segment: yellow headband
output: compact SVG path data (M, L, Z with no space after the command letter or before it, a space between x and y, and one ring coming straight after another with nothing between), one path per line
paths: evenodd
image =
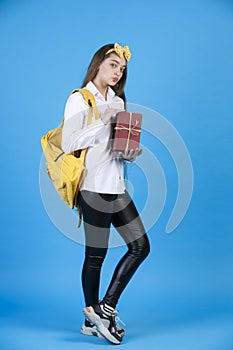
M106 55L112 52L116 52L117 55L121 58L122 58L124 54L124 56L127 61L129 61L131 57L131 53L128 46L125 46L123 47L117 43L115 43L114 46L115 47L111 49L106 52Z

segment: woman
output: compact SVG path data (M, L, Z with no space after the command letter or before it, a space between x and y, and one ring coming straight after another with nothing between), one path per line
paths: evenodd
M86 306L83 310L86 319L81 331L85 334L93 334L105 337L109 341L114 344L119 344L125 331L118 326L115 319L117 314L115 308L120 297L126 286L139 266L149 253L149 242L136 208L125 188L124 179L124 161L133 161L141 152L140 148L135 151L131 150L126 153L116 154L111 151L111 136L112 130L111 123L113 115L125 109L125 97L124 90L127 74L127 62L131 56L128 46L122 47L116 43L103 46L96 52L90 64L82 86L94 95L98 108L100 119L94 120L87 126L87 106L81 94L77 92L70 96L65 106L65 118L62 137L62 149L67 153L87 147L86 162L87 173L78 196L78 201L83 214L85 237L85 259L82 272L82 284ZM101 267L107 252L110 229L112 223L127 245L128 249L126 253L121 259L115 269L112 279L104 297L99 302L99 288Z

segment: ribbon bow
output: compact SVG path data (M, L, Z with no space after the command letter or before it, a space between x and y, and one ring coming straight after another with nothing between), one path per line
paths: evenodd
M106 54L106 55L114 51L115 51L117 55L121 58L122 58L124 54L124 56L127 61L129 61L131 57L131 53L128 46L124 46L124 47L120 45L117 43L115 43L113 48L107 51Z

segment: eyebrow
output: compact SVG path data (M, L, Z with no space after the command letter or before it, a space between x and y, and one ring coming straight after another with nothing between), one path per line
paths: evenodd
M119 61L115 59L111 59L111 61L113 61L118 64L120 64L120 62ZM126 67L126 65L121 66L124 67Z

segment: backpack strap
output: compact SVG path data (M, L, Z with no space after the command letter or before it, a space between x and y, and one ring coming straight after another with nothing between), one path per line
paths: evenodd
M85 101L88 105L90 107L88 110L88 116L87 125L90 125L92 121L92 116L94 111L94 115L96 120L100 118L99 115L97 107L95 98L93 94L88 90L83 88L79 88L81 89L75 89L71 92L70 96L71 95L76 92L80 92L82 94Z

